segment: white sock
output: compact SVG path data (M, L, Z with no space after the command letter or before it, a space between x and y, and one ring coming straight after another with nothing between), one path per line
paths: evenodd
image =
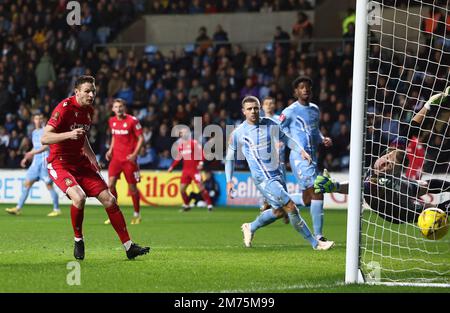
M140 213L138 212L133 212L133 217L138 218L136 217L140 217Z
M315 234L315 238L318 240L322 237L324 236L320 234L316 235Z
M122 245L125 247L125 248L127 252L130 248L132 244L132 242L133 241L129 240Z
M54 208L53 211L59 212L62 211L58 208Z
M75 242L78 242L83 240L83 238L80 238L74 237Z

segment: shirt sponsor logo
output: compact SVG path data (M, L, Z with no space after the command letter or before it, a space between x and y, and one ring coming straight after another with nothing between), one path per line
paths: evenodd
M116 129L112 129L112 134L115 135L128 135L129 133L129 131L128 130Z
M71 125L70 129L72 130L80 128L82 128L86 131L89 131L90 129L90 125L84 124L80 124L76 123L72 125Z

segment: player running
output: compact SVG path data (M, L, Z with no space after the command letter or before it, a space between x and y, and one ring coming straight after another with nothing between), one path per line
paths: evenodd
M28 197L30 190L34 183L41 180L46 184L53 202L53 210L46 216L53 217L61 215L61 211L59 207L59 201L57 193L53 187L53 183L48 174L47 169L47 163L46 159L48 156L48 145L41 145L41 137L43 133L43 115L40 113L35 113L32 118L35 128L32 133L32 139L33 149L25 154L25 155L21 162L21 166L25 168L28 161L32 160L32 162L26 173L26 177L23 186L22 192L16 207L12 208L7 208L6 212L13 215L21 215L23 206Z
M323 144L326 148L332 145L332 139L321 134L319 125L320 113L318 106L310 101L312 94L312 80L308 77L297 77L293 83L294 93L298 100L282 111L279 119L281 128L303 146L312 159L311 163L304 160L299 152L295 151L290 151L290 165L299 185L303 195L295 198L295 202L303 206L310 204L310 211L312 219L314 232L316 239L326 241L323 235L323 194L319 194L315 193L313 188L314 180L318 174L317 163L317 151L319 144Z
M59 103L53 111L50 119L44 129L44 133L41 139L42 144L50 145L50 154L48 158L48 171L52 180L72 200L71 211L71 219L75 236L74 257L81 260L85 258L85 248L82 228L86 197L96 197L105 208L112 225L125 248L127 257L131 259L149 252L150 247L142 247L132 242L128 233L125 220L115 198L111 193L100 173L99 166L86 135L92 123L93 105L96 93L95 80L92 76L81 76L76 80L74 89L75 95L65 99Z
M180 139L178 140L177 153L171 166L169 167L168 172L172 172L181 160L183 160L182 174L180 184L180 190L183 201L182 211L188 211L192 208L189 203L189 197L186 191L188 185L193 181L196 183L203 198L207 204L207 208L210 213L213 209L212 201L202 182L200 171L202 170L204 163L204 156L203 149L197 141L191 138L191 134L189 128L183 128L180 132Z
M121 173L123 172L128 185L130 195L132 199L134 210L133 217L130 223L133 225L141 223L140 206L140 197L137 185L140 179L139 165L136 163L137 155L143 143L144 139L142 134L143 132L141 125L136 117L125 113L126 108L124 99L117 98L113 101L112 110L115 115L109 119L109 125L112 134L112 138L109 150L106 153L106 159L110 161L108 169L109 182L108 185L112 194L118 199L116 188L117 181L120 177ZM109 218L104 224L110 224Z
M284 133L276 122L269 118L259 118L260 104L258 98L251 96L246 96L242 102L242 111L246 119L231 135L226 158L225 169L227 185L227 194L232 197L234 192L233 171L236 158L243 155L248 163L253 180L256 186L274 209L281 209L288 214L291 224L297 232L303 236L315 250L329 250L335 242L317 240L311 233L306 223L299 214L296 206L287 192L278 161L277 150L273 148L277 141L281 141L291 149L298 152L304 160L310 160L310 156L302 149L300 145ZM242 230L244 234L244 243L246 247L251 247L253 235L250 223L242 224ZM262 227L273 222L278 218L273 213L271 217L266 214L261 214L258 218L258 224ZM266 212L273 212L271 209Z

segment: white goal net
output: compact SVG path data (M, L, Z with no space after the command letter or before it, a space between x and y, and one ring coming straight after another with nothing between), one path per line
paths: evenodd
M367 47L366 114L364 140L363 187L364 209L361 214L359 258L359 267L366 282L396 284L428 284L450 286L450 233L439 240L429 240L422 235L417 224L417 213L425 203L443 207L450 197L450 192L445 191L445 185L439 190L440 182L450 181L449 169L450 157L450 97L442 96L437 105L433 105L419 125L411 122L432 95L444 92L450 84L450 22L449 1L382 0L369 2L373 10L368 13L369 21ZM395 149L403 150L405 154L394 155L393 168L381 163L381 172L374 171L374 164L380 157L389 153ZM421 186L429 186L431 178L434 184L424 193L417 186L417 180L425 181Z

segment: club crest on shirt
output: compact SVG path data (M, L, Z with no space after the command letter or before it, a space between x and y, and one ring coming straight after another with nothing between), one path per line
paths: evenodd
M72 180L70 178L66 178L64 179L66 186L70 187L68 186L70 186L73 184Z
M127 127L127 123L125 122L123 125L124 129L125 128Z
M75 116L76 119L78 116L78 112L74 112Z

